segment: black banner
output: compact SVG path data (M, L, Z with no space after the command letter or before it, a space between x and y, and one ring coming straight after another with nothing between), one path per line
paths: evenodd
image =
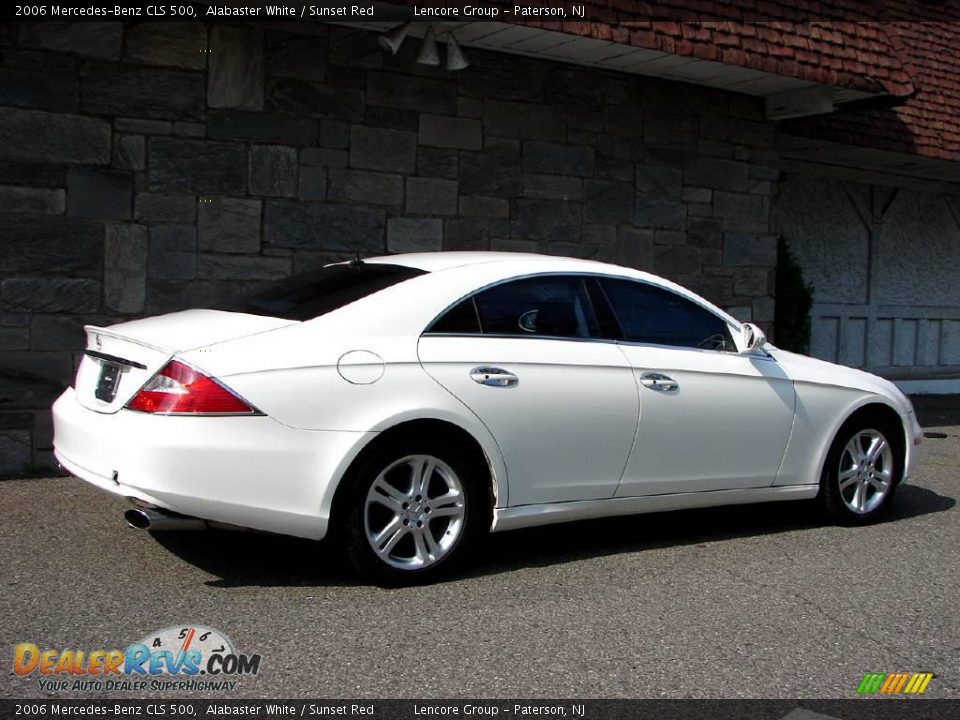
M635 1L579 0L395 0L391 2L368 0L315 0L311 3L228 0L217 2L171 2L88 0L53 2L32 2L28 1L1 5L0 21L180 21L317 21L351 23L418 22L458 22L551 23L590 22L629 26L633 23L656 22L741 22L750 23L780 21L803 22L952 21L960 19L960 0L905 0L895 3L866 3L855 0L837 0L833 2L779 3L738 0L710 3L688 0Z
M74 700L0 700L0 718L58 718L135 717L162 720L245 718L264 718L293 717L320 720L355 718L362 720L431 720L436 718L518 720L935 720L960 718L960 701L948 700L617 700L342 700L335 699L297 700L198 700L186 698L179 700L128 700L120 699Z

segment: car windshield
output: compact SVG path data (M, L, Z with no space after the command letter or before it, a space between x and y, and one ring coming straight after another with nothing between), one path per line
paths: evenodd
M406 280L427 273L419 269L398 265L375 263L352 262L352 263L328 266L296 275L262 286L250 293L232 299L218 305L214 309L303 321L320 316Z

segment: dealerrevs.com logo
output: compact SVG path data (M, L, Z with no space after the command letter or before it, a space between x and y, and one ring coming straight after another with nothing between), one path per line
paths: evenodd
M926 672L916 673L906 672L884 673L871 673L865 674L857 689L857 693L861 695L869 694L890 695L904 694L909 695L924 694L931 680L936 676L932 673Z
M42 649L35 643L21 643L15 646L13 668L15 675L23 676L37 675L39 689L47 692L66 691L200 691L235 690L239 676L257 676L263 657L259 654L242 654L237 652L229 639L220 631L195 624L169 627L148 635L123 649Z

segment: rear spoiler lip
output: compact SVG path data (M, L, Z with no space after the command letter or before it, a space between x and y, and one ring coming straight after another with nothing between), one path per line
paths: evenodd
M118 365L132 367L137 369L146 370L147 366L141 363L116 356L92 350L87 349L84 350L84 354L94 358Z
M100 335L130 342L152 350L167 354L171 354L177 351L174 348L164 347L156 345L122 333L115 332L109 329L93 325L86 325L82 327L87 334L93 333Z

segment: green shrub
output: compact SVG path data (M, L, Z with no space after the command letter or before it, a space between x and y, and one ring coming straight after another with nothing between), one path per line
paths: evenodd
M813 286L804 280L802 271L785 238L781 237L778 242L778 254L775 284L776 298L774 325L775 329L775 343L778 347L791 351L805 354L809 353L811 327L810 322L810 311L813 300Z

